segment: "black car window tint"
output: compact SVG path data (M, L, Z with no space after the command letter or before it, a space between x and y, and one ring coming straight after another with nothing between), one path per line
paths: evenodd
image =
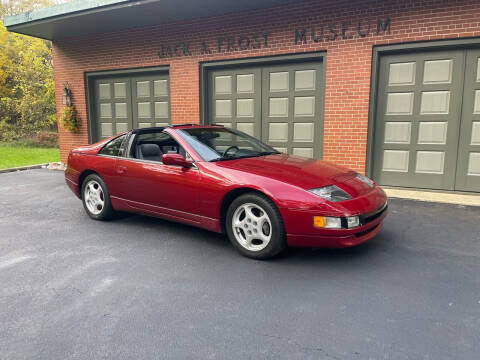
M144 144L155 144L159 146L162 155L169 153L178 153L185 157L186 157L186 152L171 135L165 132L148 132L142 133L136 135L132 143L130 151L130 156L135 158L139 158L139 147Z
M127 136L126 134L121 136L120 136L107 143L99 152L99 154L111 156L123 156L124 149L123 146L122 146Z

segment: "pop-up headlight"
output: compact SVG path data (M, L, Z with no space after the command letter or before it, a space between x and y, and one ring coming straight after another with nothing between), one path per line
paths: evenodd
M316 195L321 197L326 200L333 202L337 202L345 200L351 199L351 196L341 189L334 185L330 185L330 186L321 187L308 190L310 192Z
M374 188L375 184L374 181L367 177L360 174L357 174L356 178L368 185L370 188Z

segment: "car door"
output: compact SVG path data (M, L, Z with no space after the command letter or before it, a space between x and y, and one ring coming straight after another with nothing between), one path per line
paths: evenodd
M116 165L116 171L118 178L116 190L117 195L125 200L130 207L137 209L162 215L167 215L187 219L191 219L199 212L198 205L198 190L197 186L200 180L200 175L198 169L194 166L187 168L171 165L166 165L158 161L152 161L131 157L132 152L128 152L130 157L118 158ZM132 140L132 146L135 146L135 140Z
M115 138L109 142L98 152L97 156L94 160L94 165L93 169L101 176L107 187L111 196L115 194L117 182L116 162L118 158L124 156L124 149L125 143L129 134L124 134Z

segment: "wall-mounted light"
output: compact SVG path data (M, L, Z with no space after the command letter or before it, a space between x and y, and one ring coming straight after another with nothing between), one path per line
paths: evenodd
M64 84L63 95L63 105L70 106L72 106L72 102L71 97L72 93L69 87L69 84L67 83Z

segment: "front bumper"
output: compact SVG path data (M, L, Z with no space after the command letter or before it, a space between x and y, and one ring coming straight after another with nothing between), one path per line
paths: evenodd
M321 233L313 235L305 234L287 234L287 245L295 247L312 247L337 248L352 247L363 243L375 237L381 231L383 219L387 216L388 209L386 207L379 216L365 225L351 229L325 230L324 234Z
M336 248L348 247L357 245L367 241L377 235L381 229L383 220L388 213L387 198L382 189L377 187L372 191L364 196L341 203L337 207L338 212L334 214L322 213L322 209L281 209L287 234L287 242L289 246L317 247ZM358 215L360 218L360 226L353 228L332 229L316 228L313 225L313 216L317 215L346 217Z

